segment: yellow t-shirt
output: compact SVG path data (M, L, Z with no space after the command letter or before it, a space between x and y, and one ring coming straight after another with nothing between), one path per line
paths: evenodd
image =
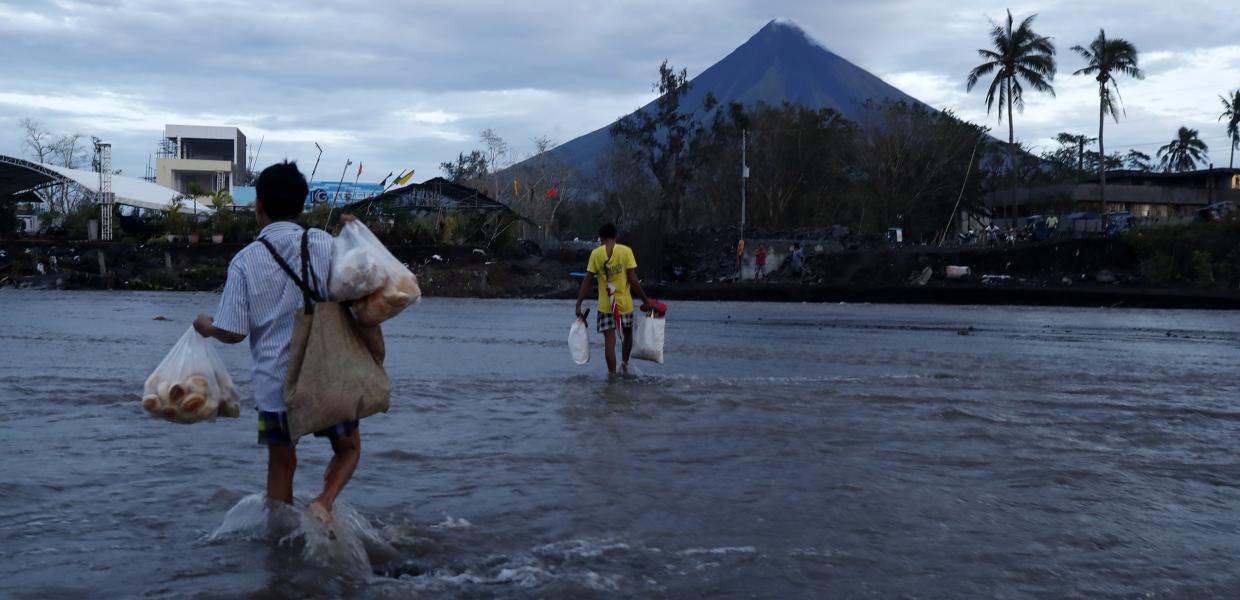
M587 272L596 276L599 296L598 311L604 313L611 313L611 305L606 285L609 281L615 290L616 303L621 314L630 314L633 308L629 282L627 276L627 269L635 269L637 265L633 252L628 246L616 243L611 256L608 260L606 245L597 248L591 253L587 267Z

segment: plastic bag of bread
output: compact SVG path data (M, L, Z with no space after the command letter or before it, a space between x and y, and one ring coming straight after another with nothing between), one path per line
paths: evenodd
M191 423L213 419L217 416L240 417L239 396L233 382L215 349L190 327L145 381L142 398L142 408L152 416L180 423Z
M342 301L353 300L353 312L360 325L373 327L395 316L411 304L419 302L422 294L415 275L389 251L367 227L359 221L352 221L345 224L333 245L333 259L329 290L331 300Z
M331 276L329 280L329 295L332 300L339 301L355 300L367 296L383 287L386 279L386 273L380 267L379 254L388 252L367 227L358 221L352 221L345 224L340 233L333 241Z

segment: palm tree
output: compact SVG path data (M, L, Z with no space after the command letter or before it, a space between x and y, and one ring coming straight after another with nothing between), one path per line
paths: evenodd
M999 104L998 117L999 123L1003 120L1005 105L1009 126L1008 169L1014 168L1013 154L1015 146L1012 107L1023 112L1024 105L1022 82L1036 91L1049 93L1054 97L1054 90L1051 84L1056 72L1054 59L1055 47L1049 38L1035 33L1030 27L1037 14L1026 17L1014 30L1012 13L1008 9L1006 24L994 24L990 34L991 48L982 48L977 50L978 55L986 61L973 69L968 75L966 90L971 91L982 77L994 73L986 94L985 100L989 114L997 99Z
M1227 133L1231 141L1231 150L1229 162L1229 169L1234 167L1234 155L1238 144L1240 144L1240 89L1233 91L1231 99L1221 96L1220 97L1225 109L1223 113L1220 115L1219 120L1227 119Z
M1194 170L1198 162L1205 160L1204 154L1208 151L1207 145L1200 139L1198 130L1181 126L1177 134L1177 138L1159 148L1156 155L1161 159L1160 165L1168 172L1182 172Z
M1123 39L1107 39L1104 30L1100 30L1099 35L1091 42L1088 48L1077 45L1070 48L1087 61L1086 66L1074 72L1074 75L1093 75L1098 82L1100 99L1099 116L1099 156L1105 156L1103 135L1104 117L1109 112L1117 123L1122 109L1122 101L1115 78L1115 74L1123 74L1138 79L1144 79L1144 73L1138 68L1138 52L1133 44ZM1103 213L1106 207L1105 202L1105 161L1099 161L1100 189L1100 201Z

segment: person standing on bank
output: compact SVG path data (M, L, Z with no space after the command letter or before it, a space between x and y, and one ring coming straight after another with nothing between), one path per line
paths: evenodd
M762 280L765 276L765 269L768 252L763 244L760 244L755 252L755 280Z
M635 291L645 304L652 304L651 300L643 290L636 274L637 263L631 248L617 242L617 230L614 224L607 223L599 229L600 246L591 252L587 266L587 276L583 278L576 304L575 312L578 318L583 318L582 305L597 277L598 283L597 330L605 335L605 353L609 374L629 373L628 363L632 348L633 302L630 290ZM615 343L618 326L623 331L623 349L621 371L617 370Z
M258 443L268 446L267 499L292 505L293 501L293 481L297 463L295 441L291 438L284 392L296 312L303 308L303 291L284 271L280 263L301 266L305 243L309 259L307 283L320 298L327 298L333 240L327 232L317 229L307 230L294 221L302 213L309 186L294 162L285 162L266 167L257 178L255 212L261 230L256 241L243 248L231 261L220 304L215 316L200 314L193 326L200 335L233 345L249 339L253 362L252 377L258 412ZM359 422L354 419L314 433L315 437L327 437L335 454L328 464L321 493L310 503L309 510L328 520L335 500L352 477L360 458ZM342 216L342 223L355 219L351 216Z

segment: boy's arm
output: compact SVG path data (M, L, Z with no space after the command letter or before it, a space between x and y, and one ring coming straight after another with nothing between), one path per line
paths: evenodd
M651 304L651 299L644 291L637 276L635 268L626 269L627 277L631 288L636 291L645 304Z
M209 337L214 338L226 344L234 344L242 342L246 339L245 335L227 331L215 326L213 317L205 313L199 315L193 324L196 331L203 337Z
M582 303L589 293L592 287L594 274L587 272L580 287L578 296L576 301L575 314L579 317L583 317L582 308Z

